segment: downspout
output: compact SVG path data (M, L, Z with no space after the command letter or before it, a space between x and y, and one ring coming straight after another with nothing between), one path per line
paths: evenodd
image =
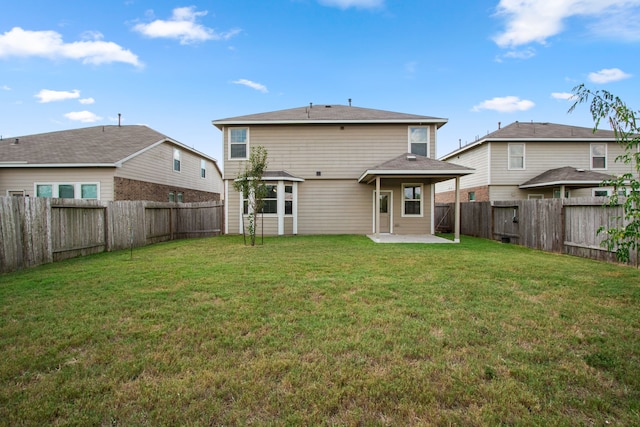
M456 188L455 191L455 209L454 230L454 243L460 243L460 176L456 176L455 183Z

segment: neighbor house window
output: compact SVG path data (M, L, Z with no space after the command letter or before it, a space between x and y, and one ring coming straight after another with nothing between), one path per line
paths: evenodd
M472 202L476 200L476 196L475 192L472 191L468 193L468 201Z
M561 198L561 190L558 188L557 188L553 190L553 197L556 198ZM569 198L570 196L570 191L566 189L565 190L564 198Z
M81 197L83 199L97 199L98 197L98 193L97 184L82 184L80 185Z
M35 183L35 191L36 197L66 198L67 199L99 199L99 183L64 183L60 184L54 183Z
M594 143L590 145L591 155L591 169L607 169L606 161L607 149L607 145L603 143Z
M175 202L175 194L173 192L169 192L168 197L169 202Z
M248 134L248 128L230 128L229 131L229 159L247 159L248 155L248 145L249 141Z
M544 199L544 195L542 194L529 194L528 197L529 200L533 200Z
M177 194L177 201L178 203L182 203L183 201L183 193L179 192Z
M608 196L610 195L610 191L607 189L593 189L593 196L596 197L603 197Z
M25 196L25 191L23 190L9 190L8 189L7 194L9 197L21 197Z
M417 184L403 184L403 209L402 216L422 216L422 186Z
M181 172L181 154L179 149L174 148L173 153L173 170L177 172Z
M68 184L60 184L58 187L58 197L61 198L66 198L71 199L75 198L74 195L75 191L74 190L74 185Z
M206 163L204 159L201 159L200 166L200 174L201 178L206 178Z
M428 157L429 131L429 127L409 127L409 149L410 153L426 157Z
M53 185L49 184L40 184L36 185L36 197L46 197L50 198L53 197Z
M521 143L517 144L508 144L508 170L518 170L525 169L525 148L524 144Z

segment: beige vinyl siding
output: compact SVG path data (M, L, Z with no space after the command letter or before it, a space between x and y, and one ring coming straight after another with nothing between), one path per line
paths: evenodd
M498 185L520 184L548 170L568 166L590 170L590 142L525 142L525 170L508 170L507 166L508 160L508 144L492 142L491 185ZM630 169L626 165L615 162L615 158L624 152L617 143L608 143L607 152L607 169L597 171L609 174L621 174Z
M373 232L373 198L375 186L360 184L354 179L349 180L308 180L298 185L298 234L369 234ZM431 232L431 185L423 181L423 217L402 217L402 186L403 180L386 180L381 187L382 192L388 190L393 192L393 226L395 234L424 234ZM240 204L238 195L230 186L229 197L227 201L229 210L228 221L230 235L239 233ZM277 234L277 217L273 215L264 215L264 233L273 235ZM291 235L293 218L285 217L285 234ZM258 218L258 234L262 229L262 219ZM410 180L411 183L420 183L420 181Z
M7 191L24 190L26 196L35 197L35 192L34 183L70 184L83 183L99 183L100 199L107 201L113 200L113 177L115 168L21 168L17 169L9 168L2 168L0 171L0 196L7 196Z
M349 180L308 180L298 186L298 234L366 234L372 231L372 187L358 183L354 178Z
M446 161L454 164L471 168L475 170L473 174L462 176L460 180L460 189L470 188L488 185L489 181L489 160L490 144L483 144L473 149L456 156L448 159ZM453 179L436 184L436 193L441 193L451 191L455 191L455 180Z
M207 159L207 179L202 179L200 175L200 163L201 157L181 147L168 143L163 143L125 162L122 167L117 169L116 176L131 179L210 192L222 192L222 184L217 172L213 163ZM173 170L173 148L179 148L181 155L181 171L177 172Z
M429 182L425 180L418 180L409 178L406 180L397 179L391 180L385 180L381 190L389 190L393 192L393 230L394 234L431 234L431 186ZM422 184L422 217L409 216L405 217L402 216L403 200L403 184ZM371 189L373 192L373 185Z
M357 178L364 171L408 151L408 125L314 125L304 126L282 125L250 126L250 146L262 145L267 151L269 170L284 170L296 176L314 179L319 171L322 179L334 179ZM245 161L225 160L224 179L235 179L243 169ZM430 154L435 153L435 126L430 126ZM224 130L224 158L228 159L228 126Z

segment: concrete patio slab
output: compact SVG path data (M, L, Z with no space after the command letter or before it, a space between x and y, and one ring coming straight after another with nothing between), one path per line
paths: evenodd
M440 243L454 243L454 241L432 235L408 235L386 234L381 233L377 237L374 235L367 235L370 239L377 243L421 243L425 244Z

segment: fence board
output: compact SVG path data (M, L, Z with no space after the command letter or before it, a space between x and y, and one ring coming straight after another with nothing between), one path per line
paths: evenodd
M0 272L6 272L81 255L137 247L171 239L213 236L222 233L223 203L216 202L189 204L130 201L103 202L95 200L81 200L16 197L0 197Z
M597 231L600 226L609 228L615 225L621 226L622 207L609 207L607 198L580 198L506 201L484 202L469 202L461 203L461 234L505 241L541 250L568 254L611 262L616 260L614 253L601 246L605 235L598 235ZM436 210L436 225L441 221L453 221L442 217L453 209L453 204L439 204ZM636 255L634 251L630 259L635 260Z

